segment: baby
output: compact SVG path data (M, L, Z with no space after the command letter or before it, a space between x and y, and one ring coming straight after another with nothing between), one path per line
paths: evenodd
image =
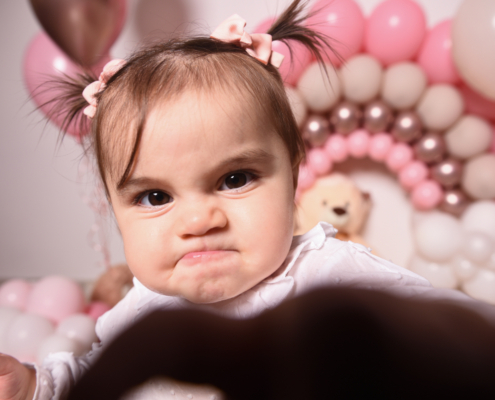
M175 39L140 51L127 60L110 62L96 82L88 76L85 82L69 84L67 124L83 112L92 120L92 145L102 181L122 235L127 262L134 276L135 286L121 302L98 321L97 334L101 341L88 356L77 358L68 353L52 354L36 370L7 356L0 357L0 399L62 399L113 335L152 309L196 307L234 318L252 317L279 304L284 300L321 285L340 285L385 290L406 296L460 299L469 305L470 300L459 293L434 290L425 279L373 255L363 246L334 239L336 229L322 222L304 235L293 237L294 198L300 163L304 155L304 147L277 68L282 57L271 50L271 40L295 40L304 43L321 63L326 39L303 25L302 13L305 3L301 0L295 0L266 34L249 34L244 31L245 22L238 16L229 17L210 37ZM187 388L171 382L162 386L160 398L211 398L212 390Z

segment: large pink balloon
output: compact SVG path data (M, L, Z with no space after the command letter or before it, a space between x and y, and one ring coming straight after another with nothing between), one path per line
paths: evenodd
M430 83L444 83L455 84L460 81L460 77L456 69L452 56L451 21L447 20L438 24L428 32L419 53L418 60L418 64L422 67L426 74Z
M56 323L58 323L67 317L73 314L83 312L85 305L85 301L84 294L80 285L73 281L67 278L56 276L51 276L42 279L35 284L29 296L26 309L27 312L43 316Z
M83 73L82 69L69 59L62 51L44 32L40 32L32 41L28 47L25 55L23 69L25 83L30 94L38 107L42 110L45 115L50 116L54 106L53 104L47 104L47 102L60 96L62 91L49 82L65 76L76 77L78 73ZM86 121L85 116L82 116L86 128L81 131L79 125L79 121L71 124L68 128L67 133L78 139L82 138L89 130L89 125ZM104 66L111 58L107 55L96 65L92 69L96 76L100 73ZM65 115L51 115L51 121L61 128Z
M460 91L464 99L466 107L466 112L473 114L495 121L495 101L490 100L484 97L480 94L468 86L463 83L460 87Z
M274 41L272 47L273 50L285 56L284 59L279 69L279 71L285 83L294 87L304 71L312 61L311 54L304 45L296 41L289 41L287 46L285 43L278 41ZM266 33L277 18L271 17L266 19L253 29L253 33ZM292 51L292 59L291 56L291 49Z
M362 50L364 37L365 21L361 8L352 0L320 0L314 4L311 10L313 14L307 21L307 26L329 37L331 45L342 58L346 60ZM327 57L334 65L339 66L341 60L332 52L327 52Z
M366 24L365 35L365 49L370 55L374 56L385 65L389 65L394 63L413 59L417 54L425 36L426 22L424 14L420 6L412 0L386 0L378 5L371 14Z

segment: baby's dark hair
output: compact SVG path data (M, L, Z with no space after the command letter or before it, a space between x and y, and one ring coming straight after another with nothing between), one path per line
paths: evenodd
M286 145L294 173L294 189L297 184L298 167L304 156L304 146L286 94L281 76L277 69L269 63L266 65L251 56L240 46L207 37L173 38L165 42L144 47L129 58L126 63L107 83L106 88L97 94L98 104L96 114L91 122L90 147L94 153L101 178L108 197L110 181L116 189L124 185L131 174L138 155L138 151L147 116L158 103L170 100L187 90L212 90L220 88L232 93L233 97L240 96L253 106L259 114L280 136ZM275 40L283 41L290 46L290 41L297 41L305 45L317 60L322 64L324 51L334 51L329 44L328 38L304 25L307 16L303 15L308 0L294 0L267 32ZM81 95L85 87L97 78L89 73L67 83L67 95L60 99L66 111L65 127L81 118L82 111L88 104Z

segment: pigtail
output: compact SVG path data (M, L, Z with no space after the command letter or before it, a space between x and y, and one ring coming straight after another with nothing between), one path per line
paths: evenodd
M56 77L42 84L34 95L51 92L57 93L57 96L38 106L38 109L48 109L47 118L53 121L59 121L60 125L60 140L62 140L70 126L74 126L82 135L88 131L90 127L90 122L83 112L84 108L89 105L82 95L83 90L92 82L98 79L92 72L86 72L73 77L64 74L61 78Z
M330 37L312 29L305 24L308 18L318 13L319 9L310 14L304 15L303 11L305 10L308 4L308 0L294 0L290 5L278 18L270 28L267 33L271 35L273 40L281 41L287 44L292 57L292 50L288 41L294 40L303 44L312 54L321 66L325 62L323 54L330 52L334 54L339 61L343 61L342 57L330 43L335 40Z

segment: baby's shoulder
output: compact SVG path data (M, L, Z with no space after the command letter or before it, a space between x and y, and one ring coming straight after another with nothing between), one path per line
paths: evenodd
M120 302L115 305L112 309L108 311L99 318L96 325L96 333L101 342L106 341L115 335L115 333L119 332L131 323L132 323L137 313L136 304L139 299L137 291L135 287L133 287Z

